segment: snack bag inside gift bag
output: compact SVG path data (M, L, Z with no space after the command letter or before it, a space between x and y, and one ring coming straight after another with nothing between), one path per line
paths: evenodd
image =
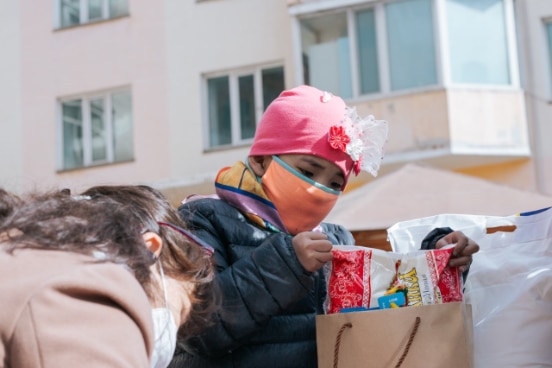
M391 302L391 307L415 306L437 304L462 301L462 282L460 274L456 268L446 266L452 254L453 246L435 250L424 250L406 253L395 253L358 246L333 246L333 261L326 263L326 281L328 291L325 304L325 314L339 313L343 310L385 308L389 307L386 296L402 293L405 298L389 299L398 303Z

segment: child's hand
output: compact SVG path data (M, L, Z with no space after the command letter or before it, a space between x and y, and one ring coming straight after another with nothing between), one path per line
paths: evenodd
M327 236L325 234L318 232L302 232L292 237L292 244L298 259L302 266L309 272L313 272L319 269L327 262L333 259L332 248L332 243L327 240Z
M448 244L456 244L455 248L453 249L452 256L449 262L449 266L454 267L459 267L459 272L465 272L469 267L472 261L472 255L479 251L479 245L460 231L455 231L450 233L439 240L436 244L436 249L441 248Z

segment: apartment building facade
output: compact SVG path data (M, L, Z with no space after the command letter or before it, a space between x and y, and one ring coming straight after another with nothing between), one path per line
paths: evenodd
M197 1L95 0L7 1L0 17L0 38L8 51L0 63L0 135L4 144L0 158L0 185L17 192L33 188L67 187L76 190L96 184L145 183L161 188L173 201L192 193L213 193L212 182L219 168L245 158L258 121L266 105L283 89L307 83L341 96L362 114L371 114L390 122L390 134L381 173L389 172L412 160L472 175L522 189L552 194L552 148L546 143L551 131L551 76L552 4L545 0L302 0L207 0ZM351 182L352 187L373 179L363 174Z

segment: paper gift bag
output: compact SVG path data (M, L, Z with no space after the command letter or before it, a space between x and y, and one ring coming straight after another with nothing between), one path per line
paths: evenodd
M385 368L389 367L418 368L473 368L473 328L470 305L460 302L368 311L329 314L316 316L316 333L319 368L347 368L364 367Z

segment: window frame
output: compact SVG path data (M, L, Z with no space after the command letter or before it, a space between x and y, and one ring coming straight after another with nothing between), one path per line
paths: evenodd
M65 26L62 25L61 8L62 8L61 3L64 0L53 0L54 4L53 9L54 29L58 30L72 28L82 26L87 24L91 24L101 22L108 20L126 17L130 15L130 0L127 1L127 13L114 16L110 16L109 1L111 0L102 0L102 16L97 19L90 20L89 17L88 5L90 0L79 0L79 23L77 24Z
M331 1L313 2L295 5L289 8L289 13L292 18L292 31L295 69L294 78L295 84L305 84L303 77L301 34L301 20L334 13L346 13L348 23L352 95L352 99L379 98L454 87L465 87L479 89L511 90L520 88L520 72L517 56L517 47L513 4L513 0L501 0L504 6L504 10L510 81L509 85L487 84L470 84L452 83L451 78L450 62L448 52L448 40L446 12L446 0L431 0L433 31L433 40L435 52L436 84L395 90L391 90L391 81L385 11L385 5L402 0L343 0L339 4ZM361 89L360 72L358 56L358 40L356 32L356 12L370 9L374 10L377 51L378 55L379 79L380 91L362 94Z
M241 139L241 122L239 94L239 78L246 76L253 76L255 123L256 128L264 111L263 90L262 78L264 70L276 68L281 68L284 74L283 79L285 88L285 67L283 62L277 63L260 64L253 66L234 69L212 73L204 74L202 79L203 143L205 152L221 150L249 145L253 142L253 137ZM212 146L210 142L209 96L208 89L208 81L213 78L219 78L228 76L229 88L231 143Z
M130 113L132 117L132 121L133 133L131 138L134 142L134 119L132 97L132 90L129 86L100 91L62 97L57 99L56 106L56 113L57 149L56 156L57 171L62 172L76 170L80 170L100 166L124 162L133 161L135 156L135 150L133 144L132 154L132 158L121 160L115 160L115 153L114 130L112 111L112 96L117 93L122 92L129 92L131 99ZM80 100L82 114L82 128L83 162L82 166L69 168L65 167L64 149L64 137L63 139L64 130L63 103L76 100ZM91 101L102 99L104 108L103 114L105 134L106 159L93 161L92 123L91 114Z

